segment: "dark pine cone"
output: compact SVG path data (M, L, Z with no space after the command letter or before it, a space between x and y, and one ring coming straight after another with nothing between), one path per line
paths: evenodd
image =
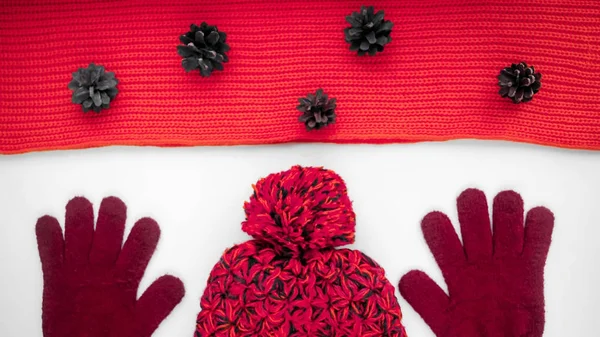
M72 102L76 104L81 104L84 112L92 110L98 113L103 109L108 109L111 101L115 98L118 92L116 86L118 82L115 78L114 72L105 72L105 67L92 63L86 68L79 68L77 72L72 73L73 79L68 85L69 89L73 90Z
M518 64L513 64L509 67L503 69L497 77L499 81L498 84L501 88L498 93L503 97L508 97L512 99L514 103L527 102L531 101L534 94L538 92L541 86L541 73L536 73L533 66L528 67L524 61Z
M190 31L179 37L184 46L178 46L178 53L183 57L182 64L183 68L188 72L196 69L200 69L200 74L204 77L209 77L214 69L223 70L223 63L228 62L228 58L225 53L231 48L226 44L226 33L218 31L216 26L207 25L204 21L200 26L193 24L190 27Z
M328 99L328 95L324 94L322 89L318 89L315 94L309 94L305 97L299 98L300 103L296 108L303 113L299 118L299 121L304 123L308 131L315 129L319 129L335 122L336 114L335 116L336 98Z
M388 44L391 40L390 34L393 26L392 22L388 20L384 20L384 11L380 10L375 15L373 6L366 7L362 6L360 12L354 12L349 16L346 17L346 21L352 26L344 29L346 42L351 44L349 49L353 51L358 51L358 55L361 56L366 54L373 55L384 50L384 45Z

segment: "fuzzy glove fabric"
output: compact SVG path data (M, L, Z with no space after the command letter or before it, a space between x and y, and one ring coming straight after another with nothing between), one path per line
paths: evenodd
M401 294L421 316L438 337L541 337L544 329L544 292L543 279L544 267L551 240L554 222L553 214L543 206L530 209L524 222L523 215L523 202L519 194L509 190L499 193L493 201L493 234L488 213L488 208L485 195L480 190L468 189L461 194L457 200L458 214L463 241L462 245L448 217L440 212L431 212L422 220L422 230L426 241L442 273L448 287L448 295L423 272L414 270L405 275L401 280L399 286Z
M159 278L136 300L138 286L159 239L160 230L156 222L149 218L140 219L133 227L127 240L121 250L126 218L126 207L122 201L114 197L107 198L102 201L95 231L92 204L84 198L76 197L67 204L66 209L64 241L59 221L49 216L43 216L37 221L36 232L44 279L42 324L44 337L149 337L163 320L181 300L184 295L184 288L180 279L167 275Z

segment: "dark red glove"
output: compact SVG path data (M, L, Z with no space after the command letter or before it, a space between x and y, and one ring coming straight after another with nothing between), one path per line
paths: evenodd
M544 294L543 277L544 267L551 240L554 221L553 213L540 206L529 211L524 226L523 215L523 203L520 195L510 190L499 193L493 201L493 236L485 196L480 190L468 189L461 194L457 200L458 215L463 241L462 245L448 217L440 212L431 212L422 220L422 228L425 239L442 273L448 287L449 296L423 272L414 270L405 275L401 280L399 286L401 294L422 317L438 337L541 337L544 329Z
M140 219L134 226L121 250L126 218L126 208L122 201L112 196L102 201L95 231L92 204L84 198L78 197L71 200L66 206L65 229L65 240L57 220L49 216L41 217L35 226L44 279L42 324L45 337L149 337L163 320L181 300L184 295L184 287L180 280L172 276L163 276L156 280L136 302L138 285L159 240L160 230L155 221L149 218Z

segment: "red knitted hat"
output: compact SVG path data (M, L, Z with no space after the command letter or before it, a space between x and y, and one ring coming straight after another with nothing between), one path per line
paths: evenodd
M392 286L385 277L383 269L360 251L333 247L354 243L355 216L343 180L334 172L320 168L305 168L296 166L287 171L270 175L258 181L249 202L244 203L246 218L241 228L255 238L227 250L211 272L201 303L201 311L197 317L196 337L222 336L406 336L401 320L401 311Z
M3 1L0 11L0 153L8 153L114 145L146 145L167 146L256 144L301 141L352 143L382 143L469 138L509 140L572 148L600 149L600 2L596 0L470 0L374 1L375 11L385 10L385 19L394 23L389 39L366 35L365 48L371 43L385 43L385 49L374 56L357 56L345 39L346 18L365 4L357 1L291 1L269 0L173 1L137 0L125 1L17 0ZM192 25L204 22L217 26L220 33L226 32L229 49L223 71L216 71L209 77L201 77L198 71L186 73L176 46L183 46L179 39ZM73 73L91 63L102 65L118 79L118 96L108 104L109 97L95 94L95 102L111 109L83 114L80 106L71 103L72 92L67 87ZM500 96L497 77L502 69L523 61L543 75L542 86L531 102L516 104ZM335 123L309 132L299 120L298 99L320 88L335 101ZM530 85L533 73L526 76L507 79L505 95L523 95L507 85ZM206 38L212 42L224 36L216 33ZM198 66L194 58L184 66ZM226 58L209 53L205 57Z

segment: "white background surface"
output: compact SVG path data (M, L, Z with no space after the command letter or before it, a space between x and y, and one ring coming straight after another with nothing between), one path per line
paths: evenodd
M251 184L267 174L284 170L295 164L321 166L335 170L345 179L357 216L357 240L353 246L375 259L385 269L389 281L395 285L403 274L414 268L423 269L445 288L442 277L421 235L419 224L425 214L434 209L446 212L456 224L455 199L464 188L473 187L484 189L490 202L496 193L504 189L514 189L522 194L526 209L543 204L555 212L556 224L546 270L546 290L547 320L545 337L598 336L597 306L600 301L600 273L598 269L600 226L600 153L549 148L531 145L486 141L458 141L443 143L428 143L379 146L306 144L273 146L172 148L168 149L115 147L77 151L50 152L0 157L0 335L4 337L41 336L41 309L42 277L34 230L36 219L45 214L55 215L64 226L64 206L75 195L85 196L93 202L96 211L103 197L113 195L120 197L128 206L127 234L135 220L146 215L157 219L162 231L161 239L140 286L139 295L156 278L166 273L180 277L186 285L186 296L155 333L155 337L192 337L201 294L210 271L225 249L248 238L241 230L242 204L251 195ZM432 332L406 302L397 293L404 316L404 323L411 337L433 337Z

